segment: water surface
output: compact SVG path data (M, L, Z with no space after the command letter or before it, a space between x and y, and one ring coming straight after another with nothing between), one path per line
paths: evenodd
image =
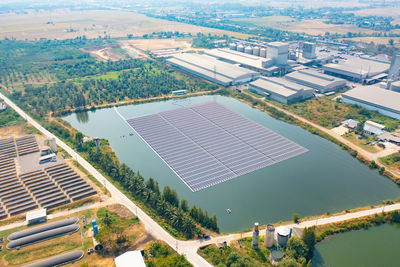
M400 196L400 189L389 180L379 175L376 170L371 170L334 144L299 127L275 119L263 112L235 99L221 96L201 96L183 99L124 106L118 108L119 112L126 118L141 116L190 105L211 101L215 101L229 108L310 150L304 154L197 192L192 192L183 183L168 167L136 134L130 135L134 132L117 114L113 108L102 109L86 113L72 114L64 118L74 127L89 136L107 138L120 160L135 170L139 170L144 177L154 177L162 187L166 185L176 189L180 197L187 199L190 204L199 206L210 214L216 214L221 231L228 232L238 231L252 226L256 221L262 224L290 220L293 213L298 213L302 216L318 215L327 212L334 212L379 203L384 199L393 199ZM229 208L233 211L229 216L224 210Z
M317 243L313 261L313 267L322 267L326 266L333 267L355 267L353 266L374 267L380 266L389 267L395 267L400 266L400 229L399 225L390 225L386 224L381 226L373 227L367 230L359 230L335 235L331 239Z

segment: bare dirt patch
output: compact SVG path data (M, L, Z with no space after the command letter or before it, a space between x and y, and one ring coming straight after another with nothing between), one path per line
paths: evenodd
M27 134L26 131L26 126L24 125L16 125L18 126L14 126L2 127L0 129L0 138L17 137L23 136Z
M95 58L100 61L116 61L126 59L126 57L122 54L113 49L114 48L118 48L119 46L115 44L113 45L98 46L86 47L81 50L88 53Z
M133 40L123 41L123 43L128 44L141 50L146 51L156 50L167 49L178 49L187 50L191 49L191 40L186 38L186 39L181 38L183 39L137 39Z
M374 31L367 29L359 28L355 26L351 25L345 25L329 24L325 23L321 20L305 20L298 23L294 26L290 26L284 29L290 31L304 33L314 35L323 35L327 32L332 33L345 34L349 32L356 33L360 32L365 33L371 33Z

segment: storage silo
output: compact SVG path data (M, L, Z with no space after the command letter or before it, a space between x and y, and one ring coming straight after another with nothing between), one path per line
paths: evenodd
M245 53L248 54L252 54L253 50L251 46L247 46L245 49Z
M234 50L238 49L237 48L237 45L234 43L230 43L229 45L229 49Z
M240 43L237 47L237 51L242 52L244 52L244 46L241 44Z
M281 226L276 229L277 235L277 242L280 247L285 247L289 239L291 234L291 230L289 227L285 226Z
M259 56L260 54L260 48L258 47L253 47L253 52L252 50L253 54L254 55Z
M259 228L258 230L259 224L257 221L254 225L254 228L252 242L252 248L254 249L258 249L259 233Z
M266 228L266 231L264 243L266 248L272 247L274 243L274 237L275 229L274 225L268 224Z
M267 50L265 48L261 48L260 51L260 57L262 57L266 58L267 56Z

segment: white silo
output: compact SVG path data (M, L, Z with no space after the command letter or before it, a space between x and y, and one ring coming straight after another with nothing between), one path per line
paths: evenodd
M260 57L262 57L266 58L267 56L267 50L265 48L261 48L260 51Z
M289 227L285 226L281 226L276 229L277 235L277 242L280 247L285 247L289 239L291 234L291 230Z
M245 53L248 54L252 54L253 50L251 46L247 46L245 49Z
M234 50L238 49L237 48L237 45L234 43L230 43L229 45L229 49Z
M237 51L242 52L244 52L244 46L241 44L240 43L237 47Z
M258 225L259 227L259 223L257 221L254 225L254 228L252 242L252 248L254 249L258 249L259 232Z
M265 237L264 244L266 248L272 247L274 243L274 237L275 229L274 225L268 224L266 228L266 232Z
M254 55L259 56L260 54L260 48L258 47L253 47L253 52L252 50L253 54Z

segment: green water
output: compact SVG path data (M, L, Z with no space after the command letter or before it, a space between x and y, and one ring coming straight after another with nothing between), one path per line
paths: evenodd
M376 170L371 170L334 144L320 137L313 135L299 127L277 120L260 111L232 98L220 96L202 96L178 100L173 100L135 105L124 106L117 108L126 119L204 102L215 101L276 132L309 149L306 153L296 157L197 192L191 192L183 183L143 141L136 134L129 136L133 131L116 113L112 108L98 110L93 112L70 115L64 118L74 127L89 136L107 138L121 161L135 170L139 170L144 177L154 177L162 187L168 185L176 189L180 197L187 199L191 205L195 204L208 211L209 214L216 214L221 231L230 232L242 230L252 226L256 221L262 224L290 220L293 213L298 213L302 216L318 215L327 212L334 212L357 207L380 203L384 199L393 199L400 196L400 190L394 183L378 174ZM231 216L225 212L228 207L232 210Z
M313 260L313 267L354 267L358 266L367 267L395 267L400 266L400 227L397 225L390 225L386 224L381 226L371 228L367 230L361 230L344 233L336 235L327 241L323 241L317 245Z

